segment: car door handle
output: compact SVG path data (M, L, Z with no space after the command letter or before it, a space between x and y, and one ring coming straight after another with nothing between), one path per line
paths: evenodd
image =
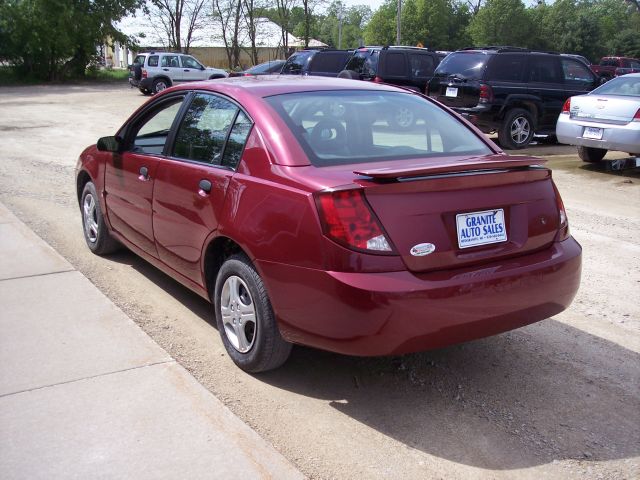
M163 68L163 71L169 71L169 68Z
M188 69L184 69L184 72L190 72L190 70Z
M209 180L205 179L201 179L199 183L199 189L198 194L203 197L208 195L211 191L212 187L212 183Z
M146 166L142 166L139 170L139 175L138 179L141 181L145 181L149 180L148 172L148 168Z

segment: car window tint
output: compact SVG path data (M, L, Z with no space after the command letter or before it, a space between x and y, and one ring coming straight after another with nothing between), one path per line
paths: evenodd
M441 156L464 155L484 155L492 153L485 143L479 138L456 117L431 102L415 95L394 92L360 91L354 92L333 91L329 92L311 92L276 95L267 98L268 103L278 112L303 148L312 164L316 166L325 166ZM402 126L398 124L408 119L410 124Z
M187 56L182 56L181 58L183 67L188 68L200 69L202 67L199 63L195 58Z
M434 62L433 58L429 55L419 54L411 54L410 59L412 76L420 78L427 78L432 76L434 69Z
M133 142L134 151L141 153L158 154L162 154L171 127L183 101L183 97L178 97L166 103L164 103L158 108L153 110L147 115L135 127L136 131Z
M640 61L631 60L629 63L630 68L636 69L640 69Z
M237 106L228 100L214 95L202 94L196 94L193 99L179 127L175 142L173 155L177 157L217 165L221 164L223 149L229 130L238 110Z
M378 63L379 53L377 50L372 52L368 51L358 51L349 61L345 68L347 70L352 70L366 77L373 77L376 73Z
M240 161L243 150L250 131L252 126L252 122L244 112L240 111L233 126L225 147L223 158L221 164L224 166L235 169Z
M560 72L558 70L558 58L554 56L531 55L530 58L530 81L540 83L562 83Z
M309 67L311 74L314 72L338 72L342 70L346 63L350 53L338 51L339 52L318 52L311 60Z
M490 55L476 52L462 52L455 52L445 57L435 70L435 75L443 77L455 75L461 78L472 79L481 79L484 68Z
M145 57L144 55L139 55L137 56L136 56L133 63L136 64L144 65Z
M170 67L179 68L179 61L178 56L168 55L163 55L161 59L161 67Z
M594 77L590 70L582 63L576 60L569 58L562 58L562 66L565 83L569 85L583 86L592 85L594 82Z
M390 76L407 77L407 66L406 57L404 53L400 52L392 52L388 51L386 56L385 63L385 75Z
M281 73L286 74L296 74L301 73L305 65L314 53L313 51L307 51L303 52L299 52L294 54L288 59L283 68Z
M156 54L156 56L150 56L148 60L148 66L151 67L157 67L158 65L159 58Z
M488 65L487 78L494 81L513 82L521 82L522 80L525 61L526 57L522 55L504 54L499 54L492 57Z

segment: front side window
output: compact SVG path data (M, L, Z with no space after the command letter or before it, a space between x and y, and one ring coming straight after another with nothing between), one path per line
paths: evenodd
M594 77L591 71L582 63L576 60L569 58L562 58L562 67L564 76L565 84L580 86L586 86L594 84Z
M221 165L224 151L225 142L238 113L239 109L235 104L221 97L213 95L198 93L194 97L180 125L176 136L173 155L180 158L216 165Z
M186 68L201 69L202 65L194 58L189 56L182 56L181 58L183 67Z
M133 151L137 153L158 154L162 154L166 141L175 118L182 104L184 97L177 97L165 102L156 109L151 110L141 121L134 126L133 141Z
M295 136L313 165L324 166L382 161L462 155L485 155L493 153L488 146L455 117L426 99L406 93L366 91L330 91L284 94L267 97L267 101L283 119ZM397 128L397 118L409 119L410 127Z
M161 61L161 67L169 67L178 68L180 67L179 62L178 56L170 55L163 55Z

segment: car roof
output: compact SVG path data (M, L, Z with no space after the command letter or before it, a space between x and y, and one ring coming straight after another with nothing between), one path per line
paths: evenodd
M235 77L182 84L171 88L171 91L186 90L207 90L222 93L234 97L264 97L273 95L314 91L357 90L386 91L407 92L407 90L389 85L374 84L355 80L310 76L274 75L264 75L266 76L243 77Z

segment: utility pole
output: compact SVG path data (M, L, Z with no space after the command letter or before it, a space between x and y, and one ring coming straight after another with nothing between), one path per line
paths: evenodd
M338 49L341 49L342 37L342 30L343 14L342 5L343 4L339 3L338 20L339 20L338 31Z
M397 15L397 28L396 45L401 45L401 16L402 4L402 0L398 0Z

